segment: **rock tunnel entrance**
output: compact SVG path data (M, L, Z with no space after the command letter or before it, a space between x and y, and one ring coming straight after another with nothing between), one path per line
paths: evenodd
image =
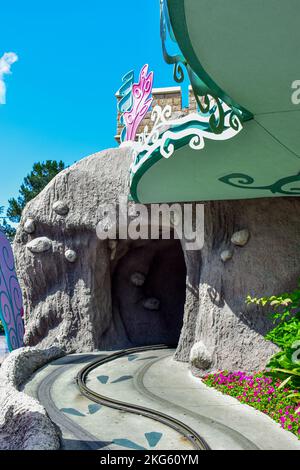
M184 308L186 295L186 266L183 251L179 240L148 240L132 242L126 253L118 262L115 268L112 279L113 319L116 328L124 339L122 346L140 346L160 344L166 344L170 346L177 346L183 323Z

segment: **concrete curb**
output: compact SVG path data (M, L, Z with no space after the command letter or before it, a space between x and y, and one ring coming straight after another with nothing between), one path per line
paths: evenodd
M40 405L38 401L28 396L19 390L21 386L35 371L49 362L65 355L64 351L56 346L49 349L43 350L35 348L26 347L12 352L4 361L0 369L0 450L56 450L60 448L60 431L48 416L45 409Z

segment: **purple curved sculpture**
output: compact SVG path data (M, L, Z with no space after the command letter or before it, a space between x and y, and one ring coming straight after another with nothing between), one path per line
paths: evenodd
M24 335L23 308L22 295L15 269L14 258L11 246L2 230L0 230L0 318L5 330L8 348L11 351L19 348L24 345L23 339Z
M134 141L136 137L137 131L140 124L149 110L154 99L151 96L154 76L153 72L148 73L149 66L146 64L142 69L140 75L138 83L132 86L132 97L133 103L130 111L125 112L123 116L126 129L126 141Z

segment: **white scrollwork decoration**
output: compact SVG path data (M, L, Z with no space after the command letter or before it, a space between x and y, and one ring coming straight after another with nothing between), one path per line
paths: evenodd
M138 141L133 143L133 162L130 169L131 178L143 164L158 149L162 157L168 159L175 153L175 142L182 140L186 140L191 148L195 150L203 150L205 146L205 140L225 141L235 137L242 129L241 121L237 115L232 116L232 110L224 103L222 103L225 115L224 129L222 133L216 134L210 130L209 120L211 115L209 112L205 115L194 112L178 118L172 111L172 107L168 104L166 107L156 106L152 109L151 119L153 126L150 132L148 125L144 128L143 133L138 136Z

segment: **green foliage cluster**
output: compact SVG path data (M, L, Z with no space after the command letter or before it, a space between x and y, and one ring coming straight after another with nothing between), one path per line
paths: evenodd
M6 215L4 215L4 208L0 206L0 227L5 233L9 240L12 242L16 233L16 229L7 222L19 223L23 210L27 203L37 196L59 172L65 169L65 165L62 161L48 160L45 162L39 162L34 164L32 170L24 179L20 189L18 197L9 199L9 204Z
M9 199L9 206L7 211L7 215L10 221L17 223L19 222L24 208L28 202L37 196L58 173L65 169L65 165L62 161L48 160L45 162L39 162L34 164L31 173L26 176L19 191L19 196L16 198Z
M246 302L249 304L259 305L264 307L269 306L272 310L271 314L274 320L275 328L266 335L266 338L283 349L273 357L268 365L270 367L272 375L284 381L284 384L288 384L300 391L300 281L298 287L290 293L286 293L276 296L257 298L247 297ZM295 399L300 399L300 393L294 395Z
M8 224L7 219L4 215L4 207L0 206L0 230L2 230L6 235L10 241L12 241L14 237L15 233L15 229Z
M0 334L4 333L4 328L2 323L0 319Z

